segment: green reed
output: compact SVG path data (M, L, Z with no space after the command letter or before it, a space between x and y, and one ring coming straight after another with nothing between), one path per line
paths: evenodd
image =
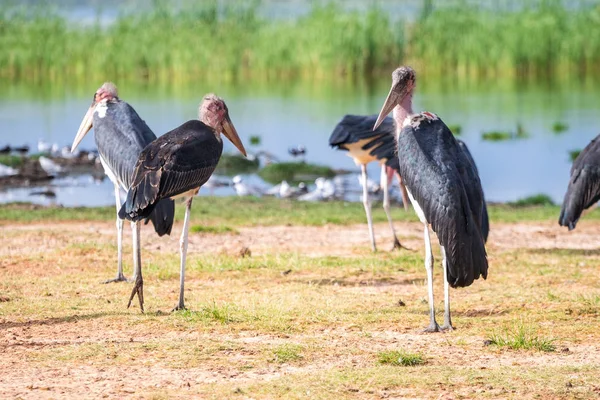
M152 8L118 16L115 22L105 27L99 22L87 25L68 20L48 6L24 8L17 5L0 7L0 78L32 82L80 80L124 79L155 82L184 83L200 80L239 81L247 80L338 79L356 79L385 74L400 63L409 62L425 73L464 76L524 76L553 75L571 72L594 74L600 65L600 8L568 10L553 1L544 1L540 5L512 12L479 8L459 2L445 3L413 22L392 21L386 12L374 6L360 12L348 10L337 4L315 5L308 14L292 19L266 19L259 14L259 2L219 2L215 1L192 2L173 9L166 1L155 1Z

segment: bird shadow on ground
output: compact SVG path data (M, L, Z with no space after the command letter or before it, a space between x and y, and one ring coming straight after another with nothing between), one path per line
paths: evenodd
M132 315L131 313L123 312L97 312L99 313L82 314L72 315L61 317L54 317L43 319L37 319L20 322L8 322L0 323L0 330L2 330L19 327L49 325L56 325L66 323L73 323L82 320L88 320L112 316L123 316ZM169 314L163 314L157 313L156 316L167 315ZM154 316L156 314L152 313L150 314Z
M314 279L303 279L295 280L295 282L300 283L322 286L341 286L345 287L368 286L380 287L389 286L398 286L405 285L424 284L424 278L399 279L384 277L385 278L361 279L344 279L336 278Z
M503 309L492 308L488 309L465 310L465 311L452 310L452 316L471 317L477 317L496 316L505 315L510 313L512 311L509 309Z
M534 249L526 249L524 253L533 254L558 254L566 256L600 256L600 249L583 249L561 248L538 248Z

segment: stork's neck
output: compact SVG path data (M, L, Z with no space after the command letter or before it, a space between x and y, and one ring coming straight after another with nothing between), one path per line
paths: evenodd
M395 121L397 127L402 128L407 117L411 116L413 114L412 105L412 92L411 94L406 95L402 101L402 102L397 105L393 110L393 117Z

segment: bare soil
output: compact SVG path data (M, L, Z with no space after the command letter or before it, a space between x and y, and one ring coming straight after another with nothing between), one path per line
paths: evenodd
M327 371L346 370L368 371L378 368L373 355L390 348L407 348L427 355L427 367L435 373L449 369L477 371L512 371L497 383L471 376L463 382L432 377L433 386L426 390L413 382L403 387L372 378L370 386L350 378L333 389L314 389L317 397L348 398L463 398L478 397L567 398L600 396L600 380L593 382L600 365L600 336L597 332L599 317L594 312L565 314L565 321L546 320L544 331L560 333L555 353L491 350L484 345L486 318L497 316L500 323L518 317L518 309L485 302L503 289L480 283L451 296L482 299L481 303L459 304L456 312L464 326L451 333L422 334L417 324L381 320L370 325L349 320L308 324L302 329L288 333L244 326L205 324L178 326L167 312L155 312L148 321L135 309L125 309L123 301L113 305L106 290L117 299L128 297L130 284L99 285L97 276L113 271L115 230L112 222L6 225L0 235L0 275L5 283L0 288L0 398L179 398L195 396L202 398L246 398L313 397L303 391L311 374L323 380L332 379ZM316 227L282 226L264 227L240 227L237 234L190 234L189 253L197 256L208 255L238 256L243 248L251 249L251 257L297 254L307 257L371 257L365 225L333 226ZM573 250L588 261L587 271L595 274L591 291L597 294L600 226L582 221L572 233L551 223L494 224L488 243L491 269L508 260L515 250L535 256L561 249ZM339 296L363 296L367 300L391 294L416 302L425 300L426 288L421 283L395 287L393 275L389 287L369 285L330 288L332 302ZM155 257L168 254L177 260L179 224L170 238L157 240L148 226L143 229L142 248ZM301 362L278 363L268 359L272 349L290 342L304 344L305 354ZM402 244L423 255L422 225L417 223L396 224ZM146 296L176 298L177 277L160 284L147 277ZM539 288L540 296L569 284L585 293L591 283L583 277ZM392 245L387 224L377 224L376 231L381 254L387 254ZM518 369L539 371L541 375L528 393L529 381L518 382ZM553 380L545 390L543 372L548 370L566 374L560 378L565 391L558 390ZM44 310L29 308L26 298L31 297L65 305ZM197 297L210 284L192 273L187 282ZM280 387L296 377L301 388L283 395ZM590 330L569 331L570 317L584 325L595 324ZM192 347L199 352L198 360L184 353ZM102 264L101 274L89 275L90 268ZM516 303L531 303L526 292ZM425 313L414 317L425 325ZM424 271L413 274L421 280L425 277ZM398 374L410 374L410 370L398 370ZM271 382L280 388L270 392ZM94 252L95 245L106 250ZM553 327L564 323L564 330ZM124 243L131 241L128 231ZM505 383L515 379L513 387Z

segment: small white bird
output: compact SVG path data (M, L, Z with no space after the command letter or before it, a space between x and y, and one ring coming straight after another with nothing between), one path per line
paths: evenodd
M336 188L339 186L338 183L326 178L320 177L315 180L316 189L311 192L302 195L298 197L298 200L303 201L319 201L330 200L335 198L339 196L336 192Z
M255 196L259 197L263 194L261 192L258 188L248 185L243 182L243 178L239 175L237 175L232 178L233 186L235 191L238 196Z
M9 166L3 165L4 164L0 164L0 177L13 176L18 174L18 170Z
M52 160L46 157L42 156L39 158L39 162L42 169L49 175L56 175L60 174L64 172L64 168L56 163Z
M44 139L39 139L38 142L37 146L38 152L43 154L50 153L52 146L51 144L44 141L42 140Z

